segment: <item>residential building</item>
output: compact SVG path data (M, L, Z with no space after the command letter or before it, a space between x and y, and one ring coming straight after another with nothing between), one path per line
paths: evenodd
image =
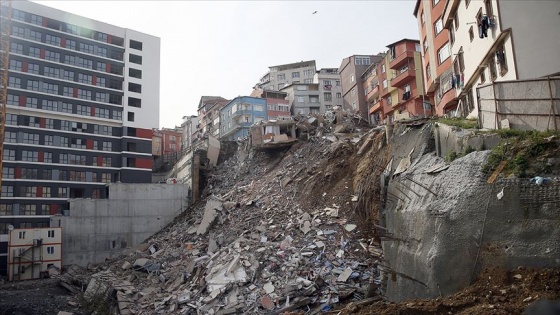
M210 110L216 105L217 101L228 101L224 98L219 96L202 96L199 102L198 109L198 127L197 138L199 139L203 138L209 134L211 128L213 132L213 122L216 117L214 117L215 111Z
M389 84L397 89L397 102L393 103L394 117L394 121L406 119L431 116L431 109L429 105L424 108L423 103L425 98L422 73L422 62L420 44L419 40L403 39L387 46L389 50L386 56L389 60L389 69L394 72L394 76Z
M314 78L313 83L319 84L319 102L321 106L320 112L322 113L332 110L334 106L338 106L342 109L342 87L341 82L340 75L337 68L322 68L316 72Z
M226 100L218 100L210 107L208 111L211 115L206 115L207 118L211 119L207 127L208 129L208 134L214 136L212 137L219 138L220 136L220 110L230 101Z
M389 53L386 53L377 65L377 74L379 82L379 97L381 100L381 104L382 110L381 117L385 124L391 124L395 121L394 108L399 103L399 92L397 88L392 85L392 80L396 75L396 71L390 69L390 65L391 57Z
M251 95L252 96L264 98L266 101L267 110L267 114L268 120L289 119L291 118L290 105L287 99L287 93L279 91L255 90Z
M183 131L182 140L183 142L182 147L186 150L190 150L190 149L193 144L193 142L197 128L198 122L198 116L194 115L189 115L191 116L183 116L183 123L181 124Z
M382 55L353 55L343 59L341 64L338 69L341 80L343 104L343 109L357 113L359 113L364 119L368 120L368 109L363 88L363 84L361 76L372 63L375 63L382 59Z
M179 128L164 128L153 131L152 150L152 155L157 156L161 156L179 152L182 150L181 143L182 145L182 140L183 130Z
M220 139L234 141L234 140L246 138L249 134L249 129L254 123L267 120L266 100L267 99L247 96L241 96L235 98L230 101L220 110L221 124Z
M62 228L58 227L51 227L47 228L17 228L9 230L7 251L8 255L7 273L9 281L15 281L41 278L47 272L49 268L54 267L60 270L62 267Z
M316 69L316 65L314 60L309 61L304 61L288 64L273 66L269 67L269 71L262 77L256 87L257 88L265 90L278 91L284 87L294 83L313 83L313 79Z
M287 93L287 99L289 103L291 110L292 115L300 115L317 114L321 113L321 104L319 100L320 93L319 90L319 84L292 83L281 90L283 92Z
M434 114L441 116L456 108L457 104L455 93L452 89L452 80L453 72L451 60L449 32L444 26L445 23L443 13L446 1L440 0L417 0L413 15L417 18L421 44L423 55L423 75L426 91L426 96L434 108Z
M12 1L7 109L2 177L2 197L0 203L0 248L6 248L8 225L19 227L48 227L50 216L68 208L68 198L106 198L105 185L110 182L151 183L152 162L151 145L153 128L159 128L159 91L160 39L150 35L89 19L28 1ZM0 273L6 273L6 254L4 249L0 255ZM7 11L3 9L0 13L4 19Z
M560 74L560 60L555 52L560 51L560 40L553 40L559 38L560 22L558 16L560 1L527 1L473 0L469 1L447 0L444 9L444 27L449 30L452 57L453 71L459 78L455 91L459 100L458 107L460 115L478 115L477 86L497 81L520 80L530 79Z
M384 62L384 58L381 61L371 64L361 76L363 84L364 93L366 97L366 101L368 104L369 122L374 125L383 124L386 117L385 117L383 109L383 100L380 96L380 85L378 73L381 71L379 65Z

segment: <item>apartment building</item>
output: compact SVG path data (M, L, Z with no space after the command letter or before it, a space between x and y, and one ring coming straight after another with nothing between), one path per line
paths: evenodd
M466 1L448 0L445 4L443 15L444 26L449 32L454 79L452 83L458 101L458 110L461 115L478 115L478 107L476 87L496 81L522 80L560 74L560 60L557 53L560 49L560 42L558 32L560 28L560 1L521 1L475 0Z
M342 97L342 89L340 75L337 68L322 68L316 72L314 78L313 83L319 84L319 102L321 105L320 112L322 113L332 110L334 106L342 107L343 100Z
M174 153L179 153L182 149L182 142L183 130L180 128L163 128L158 130L154 130L153 134L152 147L152 155L157 156L161 156Z
M199 102L198 109L198 127L197 138L202 138L214 132L214 119L216 119L216 112L215 107L218 102L229 102L225 98L218 96L202 96Z
M267 108L267 114L268 120L282 120L291 118L291 114L289 101L287 99L287 93L279 91L262 91L261 97L265 99Z
M321 113L321 106L320 99L319 84L292 83L281 90L283 92L287 93L287 99L290 106L292 115L300 115L317 114Z
M313 79L316 71L316 64L314 60L309 61L305 61L269 67L269 71L260 79L255 88L261 89L263 90L278 91L287 86L293 83L313 83Z
M8 256L7 273L9 281L17 281L41 278L43 274L48 273L49 268L54 267L60 270L62 267L62 228L58 227L50 228L10 228L8 238L9 238L7 249Z
M220 129L220 140L226 140L233 141L245 138L249 135L249 129L253 124L267 119L266 99L262 98L247 96L243 96L241 97L237 97L228 102L220 111L221 120Z
M445 23L443 13L447 1L439 0L417 0L413 14L417 18L423 56L423 77L426 84L426 96L434 109L434 114L441 116L456 108L457 104L457 100L452 86L453 72L451 60L451 52L450 47L449 32L444 26Z
M357 113L359 113L364 119L368 120L368 109L363 88L362 75L372 63L376 63L382 59L382 55L353 55L343 59L339 68L338 69L340 76L342 91L342 103L343 109Z
M106 198L105 185L110 182L151 183L152 161L152 128L159 128L159 78L160 38L78 16L29 1L12 1L7 108L2 176L2 197L0 203L0 245L7 243L7 226L24 227L48 227L50 216L68 208L68 198ZM1 15L4 20L8 12L2 7ZM4 255L2 270L4 274L6 260Z
M191 116L183 116L183 121L181 125L183 131L182 140L183 142L182 147L187 150L189 150L193 144L193 142L195 138L195 133L197 129L198 121L198 116L194 115L189 115Z

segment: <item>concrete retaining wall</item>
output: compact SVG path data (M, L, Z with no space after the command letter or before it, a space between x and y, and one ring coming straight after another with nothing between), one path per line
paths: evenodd
M529 130L560 130L560 78L556 77L557 78L495 82L489 85L477 88L480 109L479 116L482 128L493 129L500 129L505 128Z
M463 129L453 126L446 125L441 123L435 123L434 134L436 148L436 152L439 157L444 157L452 151L458 154L466 152L469 146L471 150L492 149L500 143L501 139L498 135L481 133L476 134L474 130Z
M397 301L415 298L432 298L453 293L469 285L485 267L499 266L511 269L521 266L553 267L560 264L560 233L560 183L556 182L548 186L538 186L526 180L498 180L492 185L486 183L488 176L481 173L481 169L490 151L482 151L469 154L450 163L448 169L434 174L427 174L426 170L445 164L443 159L431 154L424 154L403 173L392 178L388 185L387 206L380 214L388 231L382 240L385 259L384 266L387 295L390 300ZM504 188L504 197L498 201L497 194Z
M74 199L70 201L70 207L69 216L56 216L51 218L51 226L63 228L62 250L63 254L62 261L63 265L76 264L85 266L89 263L101 262L108 258L112 258L121 254L125 248L135 246L159 231L168 224L188 206L189 202L187 198L188 187L184 185L150 184L126 184L118 183L109 185L109 199Z

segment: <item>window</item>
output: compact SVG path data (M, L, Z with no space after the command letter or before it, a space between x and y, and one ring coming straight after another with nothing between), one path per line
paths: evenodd
M386 103L389 107L390 106L392 105L392 97L390 96L389 95L386 99Z
M433 6L436 6L439 2L439 0L432 0Z
M23 125L33 127L40 127L40 118L38 117L28 117L24 116L23 119L24 117Z
M443 47L438 50L438 63L441 64L450 57L450 51L449 42L443 46Z
M453 20L454 20L455 30L459 30L458 29L460 25L460 22L458 13L458 9L455 13Z
M494 59L491 59L489 63L490 80L492 81L496 80L497 76L496 64Z
M141 93L142 86L139 84L134 83L130 82L129 82L128 86L128 90L132 92Z
M443 29L443 24L441 16L434 24L435 35L437 36Z
M26 231L22 231L18 232L18 238L21 239L25 239Z
M41 42L42 40L42 33L39 32L34 30L30 30L30 39L36 41Z
M300 103L304 103L305 101L304 97L302 96L297 96L297 102Z
M97 108L96 107L95 113L95 117L110 119L109 115L110 111L109 109Z
M58 94L59 85L43 82L42 91L46 93L53 94Z
M10 52L13 53L19 54L23 54L23 45L18 43L11 42L10 45Z
M25 12L15 9L13 9L12 12L12 19L23 21L25 21Z
M63 96L72 97L73 97L74 88L73 87L65 86L63 88Z
M22 153L22 161L37 162L38 162L38 152L36 151L31 151L23 150Z
M45 163L51 163L53 162L52 155L53 157L53 153L51 152L44 152L44 156L43 161Z
M42 100L42 109L45 110L54 111L58 111L58 103L57 101L47 100Z
M386 69L385 64L382 64L381 68L381 72L384 73L386 72Z
M39 134L35 134L23 132L22 135L22 143L29 144L39 144Z
M142 79L142 71L137 69L129 68L129 76L132 77L140 79Z
M354 82L355 81L355 77L353 73L351 76L351 82Z
M8 143L17 143L17 132L6 131L4 137L4 141Z
M43 204L41 207L41 214L45 215L49 215L50 213L51 207L52 206ZM44 187L43 190L43 197L47 197L47 191L48 193L48 197L50 197L50 187ZM44 227L48 227L48 223L47 225L46 223ZM39 225L38 226L39 228Z
M66 47L67 49L76 50L76 48L77 44L76 41L68 39L66 39Z
M27 72L33 74L39 74L39 70L40 68L38 64L30 63L29 62Z
M6 124L9 125L17 125L17 116L18 115L14 114L7 113L6 116Z
M142 62L142 56L137 55L133 54L129 54L129 62L135 63L138 64L140 64L141 66Z
M135 117L134 116L134 112L128 112L127 116L127 120L133 122L134 122Z
M44 138L44 145L51 146L53 146L54 142L54 136L52 135L45 135Z
M128 97L128 105L133 107L137 107L140 108L141 106L141 99L130 97Z
M45 121L45 128L48 129L54 129L54 120L52 119L46 118Z
M340 99L341 97L342 99L342 93L341 92L337 92L336 94L336 98Z
M37 197L37 187L26 186L22 186L21 189L21 196L24 197ZM36 177L37 176L33 177L36 178ZM36 169L35 170L36 172Z
M118 120L121 121L122 119L122 111L120 110L113 110L113 118L114 120Z
M85 99L90 100L92 99L92 92L89 90L82 89L78 89L77 93L77 97L81 99Z
M485 74L485 68L480 74L480 84L482 84L486 81Z
M87 130L87 124L85 123L76 122L72 122L72 131L81 132L86 132ZM87 108L89 108L89 106L84 106Z
M46 49L45 55L45 59L50 61L59 62L60 60L60 53L54 52L47 50Z
M351 92L351 96L355 96L356 92L356 89L354 88L352 88Z
M21 79L19 78L13 77L9 77L8 84L9 87L16 88L21 88Z
M96 85L102 87L106 87L106 78L102 78L98 77L96 81Z
M68 188L66 187L59 187L58 190L58 197L60 197L64 198L68 197Z
M46 36L46 43L55 46L60 46L61 44L61 39L60 37L48 34Z
M69 103L62 102L60 108L60 112L71 113L73 112L73 104Z
M423 11L421 14L421 22L423 26L425 23L425 14Z
M30 90L35 91L39 91L39 81L32 80L28 80L27 83L27 89Z
M77 105L76 108L76 114L86 116L90 116L91 112L91 108L90 106L82 105ZM76 127L78 124L82 124L80 123L76 123Z
M96 69L97 71L106 72L107 67L106 63L102 62L97 62L96 65Z
M14 190L14 186L2 186L1 195L3 197L13 197Z
M107 55L107 49L103 47L97 47L96 51L96 55L103 56L101 57L106 57Z
M31 15L31 23L33 24L42 26L43 24L43 17L32 14Z
M13 179L15 174L15 168L11 167L3 167L2 170L2 178L11 179Z
M98 41L107 42L108 42L108 35L104 33L101 32L97 32L97 34L96 38Z
M85 74L81 73L78 73L78 82L86 84L92 84L92 76L90 75Z
M300 77L300 73L298 72L292 72L292 78L299 78Z
M111 181L111 173L102 173L101 176L102 174L101 178L101 182L106 183L110 183Z
M506 56L505 49L503 45L499 46L496 52L496 61L500 68L500 75L503 76L507 73L508 69Z
M90 54L94 54L94 45L83 43L79 43L79 51Z
M112 158L110 157L102 157L102 166L111 167L112 163Z
M27 97L26 102L26 107L31 108L38 108L38 99L36 98L31 97Z
M325 92L324 95L324 101L330 102L331 100L332 102L332 93L330 92Z
M0 215L12 215L13 213L13 205L11 204L1 204L0 207ZM0 229L0 233L3 234L7 234L7 223L5 223L6 225L5 231L2 231L1 227Z
M69 139L70 138L66 137L61 136L60 139L60 145L58 146L63 147L69 147Z
M382 82L382 85L383 89L386 89L388 86L387 78L386 80L385 78Z
M474 33L473 26L471 26L469 30L469 36L471 43L474 39Z
M303 75L305 77L312 77L314 74L314 70L310 69L306 69L308 70L304 70Z
M55 250L54 252L54 246L48 246L47 249L47 254L52 254L50 255L54 254Z
M17 95L8 94L6 104L9 105L18 106L19 104L19 96Z
M429 80L431 77L430 65L428 63L426 66L426 76Z
M466 0L465 2L467 9L470 3L470 0Z
M52 178L52 170L48 169L50 170L43 170L42 179L45 180L51 180ZM43 196L45 193L45 189L49 187L43 187ZM50 196L50 187L49 189L49 198Z
M109 95L108 93L96 92L95 95L95 100L98 102L109 102Z
M488 17L492 17L493 15L493 9L492 5L491 0L485 0L485 7L486 13Z
M13 36L24 37L25 35L25 29L21 27L16 26L12 26L12 34Z
M3 160L15 160L15 150L7 149L5 149L3 153Z
M137 41L133 40L130 40L129 42L129 46L130 48L142 51L143 46L142 42Z
M366 56L356 56L355 59L355 65L369 65L370 63L370 57Z
M10 70L21 71L22 71L22 62L18 60L12 60L14 59L10 60L9 67Z
M283 74L278 74L277 76L277 80L281 81L279 80L285 80L285 74L281 73Z
M450 27L449 30L449 35L451 46L455 41L455 31L453 27Z

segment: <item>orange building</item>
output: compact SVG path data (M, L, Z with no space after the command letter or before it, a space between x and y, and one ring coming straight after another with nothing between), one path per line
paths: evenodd
M417 0L413 14L417 18L423 54L423 74L426 85L426 93L433 107L436 115L441 116L457 107L457 100L451 82L453 74L451 59L451 50L448 30L444 28L445 24L443 14L446 1L440 0Z
M173 153L177 153L181 150L182 138L182 130L166 128L161 128L163 129L153 131L152 148L152 155L156 156L160 156Z

